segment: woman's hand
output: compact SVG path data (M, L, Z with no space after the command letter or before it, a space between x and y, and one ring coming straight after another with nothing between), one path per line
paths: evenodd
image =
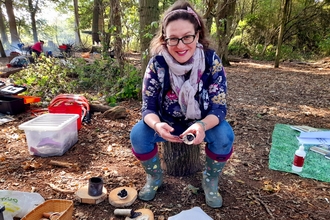
M180 135L180 138L182 138L189 133L191 133L195 135L195 138L193 142L194 145L198 145L198 144L202 143L205 137L205 130L204 126L200 123L194 123L184 132Z
M166 123L164 122L158 122L154 124L153 128L157 134L165 140L168 141L172 142L176 142L181 143L182 141L179 137L171 134L174 130L175 129Z

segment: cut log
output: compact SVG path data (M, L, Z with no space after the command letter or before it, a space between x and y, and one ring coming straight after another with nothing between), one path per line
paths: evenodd
M126 118L127 116L126 108L122 106L117 106L115 107L114 107L108 110L103 113L103 116L108 119L117 119Z
M7 78L12 74L16 73L22 70L24 68L18 67L20 68L11 68L1 72L0 74L0 78Z
M93 104L89 104L90 110L90 112L100 112L102 113L107 111L107 110L111 109L111 107L107 105L99 104L95 104L91 103Z

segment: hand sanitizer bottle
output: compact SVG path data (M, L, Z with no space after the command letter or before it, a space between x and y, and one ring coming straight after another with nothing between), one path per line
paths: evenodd
M293 160L292 169L295 172L301 172L303 168L304 161L306 154L305 150L304 152L304 147L305 146L301 145L298 150L295 151L294 162Z

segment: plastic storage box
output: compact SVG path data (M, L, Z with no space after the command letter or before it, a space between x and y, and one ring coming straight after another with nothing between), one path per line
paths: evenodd
M48 113L39 116L31 120L19 125L19 129L24 130L26 137L28 146L29 154L43 157L54 156L61 156L75 144L78 140L77 119L80 116L77 114L60 114Z

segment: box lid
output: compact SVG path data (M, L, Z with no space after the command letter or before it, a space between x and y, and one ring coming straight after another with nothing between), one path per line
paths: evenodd
M0 92L1 94L14 95L21 93L27 90L28 89L24 86L14 85L9 85L7 86L6 86L0 89Z
M24 130L32 130L41 131L39 130L45 131L43 130L51 131L55 131L60 130L66 126L74 121L76 121L79 116L78 114L66 114L50 113L46 113L35 118L20 125L19 124L19 129Z

